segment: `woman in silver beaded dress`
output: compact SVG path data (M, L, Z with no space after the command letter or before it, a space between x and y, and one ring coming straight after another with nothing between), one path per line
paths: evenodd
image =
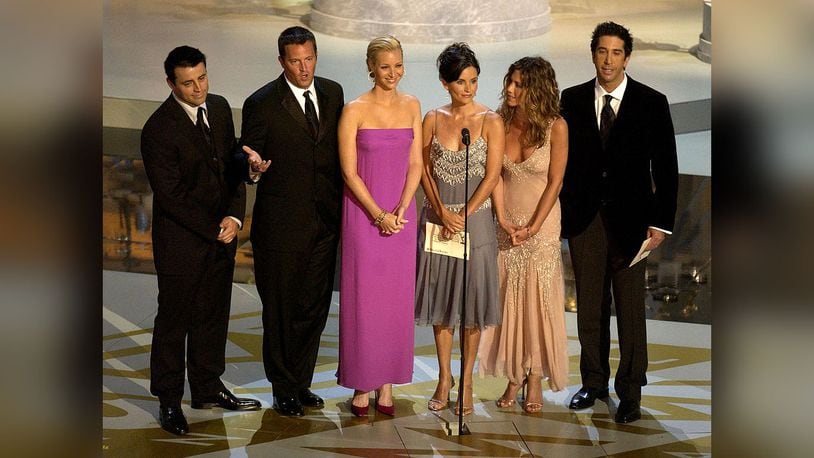
M437 61L441 83L450 96L450 103L428 112L423 121L424 169L422 184L426 197L422 214L419 237L415 316L418 325L433 325L439 368L439 380L434 394L428 403L429 410L438 411L449 405L449 392L454 384L451 371L451 358L454 328L461 325L464 342L464 378L461 382L456 410L468 415L473 409L472 374L482 329L500 324L500 312L497 265L497 242L490 195L499 178L505 136L502 119L487 107L474 101L480 68L474 53L465 43L454 43L443 50ZM424 241L427 222L442 226L441 238L459 237L464 228L464 211L468 216L469 245L465 322L461 324L464 261L458 258L424 251ZM471 141L469 155L468 196L465 195L466 155L461 133L463 128L469 129Z

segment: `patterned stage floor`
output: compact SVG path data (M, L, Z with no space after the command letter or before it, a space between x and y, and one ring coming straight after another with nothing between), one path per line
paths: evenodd
M189 407L188 388L183 407L190 424L190 434L179 438L163 431L157 423L158 401L149 394L149 354L157 288L155 275L103 271L104 290L103 331L103 453L107 456L348 456L369 457L400 456L651 456L663 454L674 456L705 456L711 454L711 325L648 320L649 383L643 390L643 420L627 425L618 425L611 419L619 400L613 392L608 402L598 402L594 408L574 413L565 404L580 386L576 314L566 313L572 376L567 391L544 392L545 404L542 414L527 415L518 408L498 409L494 403L506 384L501 378L474 378L475 413L465 419L472 436L446 436L443 426L458 423L452 409L436 415L425 406L434 389L437 371L432 334L428 328L417 328L413 383L395 387L397 416L393 418L373 414L367 419L357 419L348 411L351 391L336 385L338 311L336 291L328 324L323 336L312 390L326 399L326 407L298 419L281 417L271 407L271 390L262 368L260 304L254 285L234 283L226 369L223 380L235 393L261 400L263 410L240 413L219 410L194 410ZM612 340L612 369L618 361L614 329Z

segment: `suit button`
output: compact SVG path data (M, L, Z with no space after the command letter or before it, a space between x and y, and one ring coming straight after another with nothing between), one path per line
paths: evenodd
M605 178L607 178L608 174L607 171L603 171L602 173L602 177Z

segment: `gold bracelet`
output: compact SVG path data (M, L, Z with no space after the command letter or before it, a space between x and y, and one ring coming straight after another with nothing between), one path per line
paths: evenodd
M378 215L374 221L374 225L377 226L379 226L383 221L388 211L382 210L380 214Z

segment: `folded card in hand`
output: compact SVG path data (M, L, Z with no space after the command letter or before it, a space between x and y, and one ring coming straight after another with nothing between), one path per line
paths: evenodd
M466 237L466 243L464 246L464 232L454 234L449 240L442 236L443 226L427 222L425 232L424 250L427 252L464 259L464 252L467 260L469 258L470 248L469 237Z

